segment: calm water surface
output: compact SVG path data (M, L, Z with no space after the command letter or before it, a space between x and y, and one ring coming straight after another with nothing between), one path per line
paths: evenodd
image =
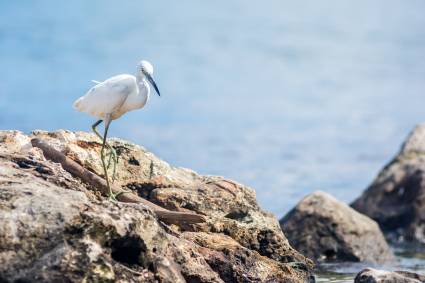
M93 119L72 109L71 103L92 86L91 79L102 80L118 73L134 72L136 62L143 57L154 63L157 81L163 94L162 98L154 97L143 111L130 113L112 125L111 135L131 140L144 146L172 164L192 168L202 173L223 175L254 187L260 204L280 217L303 196L320 188L347 202L352 201L372 180L378 171L395 153L408 131L416 124L425 120L424 102L425 80L425 2L383 0L299 1L147 1L45 1L0 1L0 128L28 131L38 128L52 130L63 128L74 130L89 130ZM416 263L408 260L407 266L414 268Z

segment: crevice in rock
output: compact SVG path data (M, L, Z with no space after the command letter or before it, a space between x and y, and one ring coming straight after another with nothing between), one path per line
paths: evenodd
M33 169L37 172L43 175L54 175L54 173L51 168L50 168L39 162L32 160L28 158L14 158L13 161L14 162L20 167L18 168L27 169Z
M133 191L136 191L139 196L148 200L152 199L151 198L151 194L154 189L156 189L156 187L154 184L150 183L144 183L132 182L134 183L129 183L125 186L129 189Z
M328 260L335 260L336 258L337 253L336 252L335 250L327 249L329 250L325 250L323 253L323 254L327 261Z
M39 163L28 159L20 159L15 161L17 165L21 168L25 169L29 169L34 167L39 166Z
M129 158L128 163L132 165L139 166L140 166L140 162L133 156Z
M259 244L259 249L258 251L261 255L266 256L270 258L273 258L273 248L276 244L276 242L274 238L274 234L272 231L266 230L262 230L257 236L257 237Z
M131 236L127 236L125 237L113 240L111 244L111 257L115 260L121 263L132 265L142 265L142 261L141 256L146 250L146 246L143 241L143 240L137 237Z
M193 204L188 202L184 202L179 206L182 208L187 209L193 211L197 212L195 213L204 214L200 211L198 211L197 207Z
M242 221L246 220L246 219L249 215L250 214L246 211L242 210L236 210L232 211L223 217L230 219L236 220L238 221Z

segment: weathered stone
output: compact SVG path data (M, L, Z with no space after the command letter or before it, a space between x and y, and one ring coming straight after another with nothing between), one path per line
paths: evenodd
M162 206L173 210L190 211L205 214L208 219L206 224L190 226L188 231L159 222L150 209L138 204L113 203L106 201L89 187L63 170L61 166L46 160L38 149L31 147L30 138L39 137L98 175L102 175L99 157L100 144L92 134L61 131L52 133L37 131L30 137L16 131L0 131L0 282L195 282L311 282L311 262L291 248L273 216L261 210L257 204L253 190L222 178L201 176L188 169L174 168L140 147L121 140L111 141L119 156L117 183Z
M244 247L230 237L222 234L212 233L204 233L184 232L182 237L199 245L198 251L202 254L212 269L219 273L222 279L226 282L290 282L295 277L299 277L299 281L303 279L303 276L296 272L289 265L278 262L261 255L257 252ZM264 268L265 264L269 267L266 269Z
M290 243L298 250L307 256L318 261L325 261L384 262L392 259L393 256L376 222L368 217L357 212L345 204L337 200L329 194L319 191L307 196L298 203L296 207L280 220L281 226Z
M312 263L292 248L281 231L277 220L272 214L262 211L256 201L255 193L252 189L232 181L213 176L201 176L189 169L173 167L158 158L141 147L119 139L112 139L110 142L116 150L119 157L116 182L122 186L133 190L143 197L165 208L178 211L192 211L209 216L211 220L208 226L202 225L194 228L203 231L210 231L228 234L244 246L258 251L262 254L283 262L303 262L311 269ZM66 153L76 161L99 175L103 174L99 159L100 144L96 136L81 132L74 133L65 131L59 131L51 133L39 131L34 133L37 137L43 138L58 149Z
M405 142L396 157L381 171L373 182L359 198L352 203L352 207L358 211L367 215L377 221L388 238L394 241L413 241L425 243L425 131L425 124L421 124L414 129Z
M371 268L367 268L358 273L355 279L354 283L420 283L425 282L425 276L410 272L402 271L389 272L389 271L378 270Z

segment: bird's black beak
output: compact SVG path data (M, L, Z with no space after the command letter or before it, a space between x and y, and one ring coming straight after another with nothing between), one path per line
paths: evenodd
M160 92L154 80L150 74L145 73L146 76L148 80L154 88L156 92L158 95L159 96L160 96Z

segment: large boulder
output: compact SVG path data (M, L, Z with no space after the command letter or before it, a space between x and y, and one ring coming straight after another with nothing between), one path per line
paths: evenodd
M285 216L280 221L281 226L290 243L298 250L308 257L318 261L342 261L365 262L385 262L394 258L377 223L368 217L357 212L344 203L339 201L330 195L323 192L319 191L305 197Z
M0 282L225 282L309 282L315 279L311 276L312 262L291 247L273 216L261 210L257 203L252 189L222 178L201 176L190 170L172 167L141 147L121 140L111 141L119 156L116 183L161 206L171 210L196 212L205 215L207 222L186 227L166 224L158 220L150 209L140 204L114 203L107 201L90 187L68 173L58 164L46 160L40 150L31 146L30 139L34 137L39 138L98 175L102 175L99 158L100 143L94 135L64 131L50 132L38 131L29 136L16 131L0 131Z
M358 211L367 215L377 221L383 230L391 240L400 241L404 240L425 243L425 124L421 124L412 131L403 145L400 151L390 163L384 167L372 183L361 196L352 203L352 207Z
M402 271L394 271L394 272L372 269L374 268L366 268L356 275L354 283L421 283L425 282L425 276L410 272Z

